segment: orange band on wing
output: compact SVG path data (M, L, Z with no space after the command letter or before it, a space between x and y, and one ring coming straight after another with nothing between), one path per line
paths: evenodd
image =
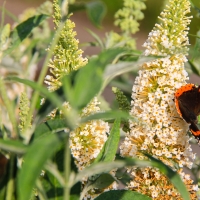
M180 110L178 101L179 100L175 99L175 103L176 109L179 115L182 117L182 114Z
M183 86L176 91L175 96L177 98L183 94L185 92L192 90L193 86L194 87L196 86L193 84L185 84L187 85Z
M190 129L191 133L196 137L200 137L200 130L196 131L192 131L194 130Z

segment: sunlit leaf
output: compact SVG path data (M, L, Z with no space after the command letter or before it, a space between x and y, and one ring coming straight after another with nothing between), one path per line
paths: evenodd
M98 162L101 161L113 161L115 158L118 147L119 142L120 138L120 120L118 119L116 119L114 123L110 132L110 134L104 146L93 163L93 164Z

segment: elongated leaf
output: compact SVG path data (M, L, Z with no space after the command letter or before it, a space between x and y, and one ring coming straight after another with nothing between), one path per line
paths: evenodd
M51 132L62 130L67 127L66 120L62 119L55 119L51 120L48 120L45 122L37 126L34 133L34 139L40 136Z
M18 194L20 200L25 200L30 199L31 192L33 188L35 185L36 180L41 172L42 168L43 168L46 161L53 155L60 145L63 140L66 136L66 133L61 134L61 132L58 136L58 134L47 134L40 138L40 140L36 140L29 148L24 158L24 162L18 176L17 182L18 182L17 186L17 190Z
M103 119L104 120L112 120L113 120L113 122L117 115L118 119L119 118L127 119L136 120L136 119L129 115L129 113L122 111L116 110L118 111L108 111L100 113L98 113L85 117L81 119L81 123L84 123L91 120Z
M86 168L77 174L77 175L74 181L76 181L73 183L75 183L82 180L83 177L87 177L91 176L95 174L99 174L109 172L113 169L117 168L121 168L127 166L142 166L142 167L146 166L150 166L153 164L149 161L142 161L138 159L122 159L124 160L120 160L109 162L101 162L90 166Z
M108 191L103 193L96 198L94 199L97 200L109 200L113 199L114 200L114 199L127 200L151 200L151 198L147 196L140 193L134 191L124 190L114 190L112 191Z
M115 158L118 147L119 142L120 138L120 119L116 119L113 125L111 130L110 135L106 143L105 151L103 159L103 161L107 162L108 161L113 161Z
M191 60L187 61L189 62L191 69L193 72L195 74L199 76L200 76L200 74L199 70Z
M81 198L79 199L83 199L83 198L88 191L94 188L103 189L107 187L112 184L115 180L111 174L107 173L103 173L94 180L89 180L87 185L84 188L81 194Z
M106 13L106 8L103 2L101 1L92 1L86 4L86 11L88 15L89 18L95 26L100 27L101 23L102 20Z
M120 120L118 119L116 119L114 123L109 136L104 146L101 151L98 155L96 159L94 160L93 164L98 162L101 161L113 161L115 158L118 147L118 145L120 138Z
M22 79L17 77L10 77L12 76L8 77L7 76L6 80L10 80L22 83L26 85L31 87L32 89L36 90L45 96L45 98L49 99L56 107L60 108L62 106L62 102L59 97L56 93L49 92L48 89L43 86L41 86L37 83L26 79Z
M8 140L0 139L0 149L8 152L12 152L16 154L24 154L26 152L27 148L27 146L25 146L22 142L13 140Z
M155 57L142 57L137 60L138 61L132 62L119 62L115 64L112 64L108 65L108 66L104 72L104 87L114 78L122 74L136 70L138 70L138 67L145 62L148 62L155 59ZM140 55L136 55L137 57Z
M102 76L103 72L101 68L98 66L96 61L92 61L94 62L90 62L88 65L81 69L77 76L75 80L76 83L74 89L74 93L73 98L74 96L73 102L70 103L74 104L77 108L81 109L87 105L91 100L100 90L102 83Z
M11 33L11 38L12 44L10 48L5 51L6 54L8 54L14 49L30 34L33 29L34 28L40 25L40 23L48 17L47 15L41 14L42 15L37 15L28 19L20 24L16 27L15 28Z
M108 173L104 173L102 174L95 180L96 181L92 183L93 188L103 189L107 187L112 184L115 180L112 176L112 175Z

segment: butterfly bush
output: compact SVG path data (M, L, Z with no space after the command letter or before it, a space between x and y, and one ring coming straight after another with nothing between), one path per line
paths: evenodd
M51 91L57 90L62 84L60 80L62 77L68 74L72 71L77 70L87 64L87 59L82 57L82 50L78 49L78 40L75 39L76 33L73 29L75 24L71 20L67 19L64 27L61 32L61 36L54 50L54 58L49 63L50 71L52 75L47 75L45 81L48 85L48 89ZM100 151L104 144L107 139L107 133L109 132L109 128L108 123L101 120L92 120L92 121L79 125L75 130L70 133L70 146L72 154L75 158L75 162L79 170L81 170L86 166L90 165L90 164L96 157ZM96 97L80 112L80 118L96 113L100 112L99 102ZM58 0L55 0L53 4L54 8L54 21L56 30L59 26L59 23L61 19L61 10L58 4ZM55 118L57 113L58 113L58 109L56 108L49 114L48 118ZM64 102L63 107L68 111L72 110L71 109L69 102ZM60 110L60 118L64 114Z
M66 75L70 74L70 72L75 71L87 64L87 59L82 57L83 51L77 47L79 42L76 38L75 40L76 32L72 29L74 29L75 25L69 18L66 21L57 45L55 46L53 59L49 61L49 66L51 75L46 75L45 82L48 86L49 91L54 91L58 89L62 85L61 80ZM77 167L79 171L83 170L83 169L91 164L100 152L108 137L110 127L108 123L102 120L92 120L86 123L79 124L77 128L70 132L69 140L71 153L74 158ZM80 119L89 115L101 112L99 105L100 103L96 97L84 108L83 108L79 116ZM54 10L54 21L56 30L59 26L59 23L61 19L61 10L58 4L58 0L55 0L53 4ZM59 115L60 118L64 117L62 111L59 111L56 107L48 116L48 118L52 119ZM89 190L85 195L84 199L93 199L98 195L95 190ZM70 111L71 109L69 102L64 102L63 107L66 111ZM85 177L82 181L82 186L86 185L88 177Z
M186 58L189 42L187 36L191 17L186 16L190 11L190 4L188 0L171 0L159 17L161 23L156 25L150 33L147 40L144 44L145 50L144 55L164 56L164 58L160 58L143 64L139 73L135 80L135 83L132 89L132 107L130 113L133 116L137 116L138 122L130 122L130 130L126 135L125 139L120 147L120 152L122 156L137 157L140 159L146 159L143 153L147 153L162 161L167 165L171 167L179 173L185 184L190 194L191 199L197 199L196 194L198 187L192 183L191 177L183 172L183 166L190 168L195 157L189 144L189 137L187 136L188 124L180 118L176 110L175 105L173 100L175 91L181 86L185 84L188 79L188 75L184 68L184 63L188 61ZM142 169L134 168L129 168L128 170L134 178L128 185L126 189L135 190L147 195L154 199L182 199L180 195L174 187L169 181L167 177L163 175L155 168L147 167Z

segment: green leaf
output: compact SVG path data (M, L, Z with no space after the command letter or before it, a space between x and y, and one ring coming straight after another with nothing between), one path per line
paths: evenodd
M52 120L47 120L47 121L43 123L38 125L35 130L34 133L34 139L38 138L38 137L48 133L53 132L59 131L65 129L67 127L66 120L62 119L54 119Z
M72 81L68 80L72 77L68 76L66 78L63 82L63 87L68 89L64 89L65 92L71 106L79 110L86 106L94 97L96 95L99 93L102 85L103 79L102 74L103 76L103 71L108 64L120 53L124 51L123 49L111 49L113 50L108 50L100 54L97 58L91 59L87 65L79 70L77 74L75 76L74 81Z
M79 196L77 195L70 195L70 200L80 200Z
M46 98L50 100L56 107L60 108L62 106L62 102L58 95L55 93L51 92L50 93L46 87L42 86L37 83L26 79L22 79L17 77L15 77L9 76L11 77L7 77L6 80L10 80L22 83L29 86L33 89L38 91L39 92Z
M115 158L118 147L119 142L120 138L120 120L118 119L116 119L113 125L109 136L104 146L101 151L97 157L94 161L93 164L99 162L100 160L105 162L108 161L113 161Z
M36 181L40 174L42 169L43 169L44 165L49 158L53 155L67 135L67 133L62 133L57 134L47 134L40 137L40 140L37 140L31 144L24 158L24 162L20 171L18 175L17 184L17 189L18 195L20 200L26 200L30 198L32 189L34 188L35 184Z
M151 200L151 198L147 196L140 193L134 191L124 190L111 190L113 191L108 191L103 193L96 198L94 199L97 200L109 200L113 199L128 200Z
M104 189L105 188L112 184L115 180L111 174L107 173L104 173L100 175L90 186L92 185L92 188Z
M30 34L33 29L34 28L40 25L40 23L48 17L47 15L41 14L42 15L37 15L28 19L20 24L16 27L15 28L11 33L11 39L12 43L10 48L5 51L6 55L7 54L11 53L13 49L14 49Z
M103 161L107 162L108 161L113 161L115 158L118 147L119 142L120 138L120 119L116 119L111 130L110 135L106 143L105 151L104 154Z
M83 123L93 120L103 119L104 120L113 120L113 122L115 118L116 120L116 116L119 118L126 119L126 120L130 119L132 120L136 120L136 119L129 115L129 113L122 111L116 110L118 111L113 110L115 111L108 111L100 113L93 114L88 116L81 119L81 123Z
M74 13L78 11L81 11L86 9L85 4L81 2L76 3L67 5L69 6L69 13Z
M74 183L75 183L82 180L83 177L88 177L94 175L94 174L109 173L112 169L125 167L128 166L139 166L143 167L146 166L150 166L152 165L150 161L144 161L137 159L128 159L122 158L124 159L110 162L100 162L96 164L91 165L88 167L79 172L75 178Z
M106 13L106 8L103 2L101 1L92 1L94 2L90 2L86 4L86 11L89 18L95 26L100 27L102 20Z
M155 59L155 57L140 57L137 61L133 62L119 62L115 64L111 64L107 66L106 70L104 72L104 87L113 79L117 76L121 75L125 73L135 71L133 70L138 70L138 67L145 62L148 62ZM137 57L140 55L136 55Z
M103 189L107 187L112 184L115 180L111 174L107 173L103 173L94 180L90 181L92 180L89 180L88 184L84 187L82 192L81 194L81 198L79 199L83 199L83 198L88 191L94 188L101 189Z
M76 103L76 107L81 109L87 105L96 94L97 94L101 87L102 83L102 76L103 72L101 68L100 67L95 64L97 64L96 61L92 61L94 62L88 62L90 63L80 70L75 79L75 84L73 97L74 97L72 104Z
M24 154L26 152L27 148L27 146L25 146L22 142L14 140L10 140L0 139L0 149L8 152L12 152L16 154Z
M191 60L188 61L188 62L190 65L192 72L197 75L200 76L200 71L199 70Z

